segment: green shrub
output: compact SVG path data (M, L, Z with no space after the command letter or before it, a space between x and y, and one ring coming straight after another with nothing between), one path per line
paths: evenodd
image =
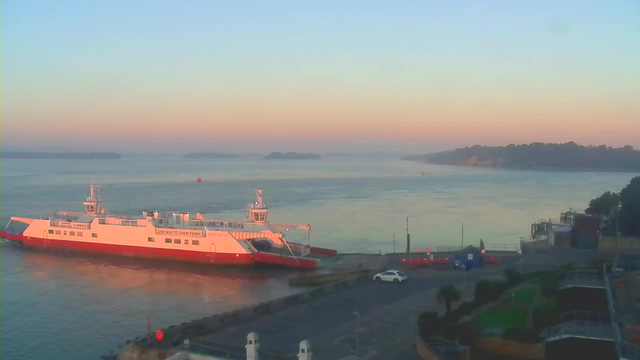
M508 288L509 287L507 281L501 280L496 280L491 282L491 284L494 290L494 295L493 295L495 299L499 298Z
M524 281L532 279L541 277L542 276L547 272L545 271L539 270L541 271L536 271L523 274L522 276Z
M543 295L548 296L553 296L557 294L560 284L557 274L553 273L549 273L544 275L541 279L540 284L540 288Z
M421 336L425 339L434 335L439 331L442 325L441 319L438 316L438 312L424 312L419 315L418 322L418 326Z
M476 284L474 292L474 300L478 305L482 305L492 301L495 299L495 293L496 293L494 288L490 282L486 280L481 280Z
M521 273L516 270L512 268L508 268L504 270L504 275L507 281L508 287L512 287L520 283L523 279Z
M472 302L463 302L458 305L458 306L454 312L458 317L460 317L465 316L470 314L474 311L476 307L474 303Z
M511 328L507 328L503 333L503 338L520 342L527 343L537 343L542 342L545 340L539 336L539 331L529 329Z
M471 345L474 341L476 337L480 334L479 328L471 324L452 324L443 328L441 334L443 338L450 341L457 340L463 345Z
M470 324L464 323L466 324L458 324L457 331L458 339L461 345L465 346L469 346L474 343L475 338L480 335L480 329L476 326Z
M552 297L543 297L539 299L538 299L534 305L534 311L545 314L550 314L555 312L557 304L557 299Z
M443 328L441 334L444 339L451 341L456 340L458 336L458 325L456 324L452 324Z

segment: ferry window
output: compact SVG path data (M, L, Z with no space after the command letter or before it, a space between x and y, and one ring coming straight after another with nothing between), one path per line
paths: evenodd
M98 234L96 233L92 233L92 237L95 238L99 237L98 236Z
M75 231L71 231L70 230L69 235L74 236L75 236Z
M187 240L186 238L184 243L188 245L189 242L188 238Z
M49 235L50 234L54 234L54 230L48 230Z
M83 234L84 233L80 232L75 233L78 235L76 236L83 236Z
M165 243L172 243L172 239L170 238L165 238Z
M179 239L174 239L174 243L177 244L181 244L181 240Z
M67 231L65 231L64 230L63 235L67 235Z
M152 237L148 237L148 242L153 242L156 240Z
M56 235L60 235L61 233L61 231L60 230L56 230L55 233Z
M99 219L98 222L100 224L106 224L106 219Z
M192 245L199 245L199 240L193 240L192 243Z

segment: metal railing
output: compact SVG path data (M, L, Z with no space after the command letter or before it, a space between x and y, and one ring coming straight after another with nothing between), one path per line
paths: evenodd
M605 288L604 278L600 270L588 269L573 269L559 275L560 289L575 286L592 287Z
M614 326L610 323L607 324L595 322L574 320L574 321L565 322L545 329L543 333L545 338L549 341L572 337L579 337L615 341L612 328Z
M570 311L560 315L560 323L575 321L579 321L596 323L605 324L612 324L612 316L608 313L601 312L581 311Z
M504 251L517 252L519 247L517 244L485 244L485 250L488 251Z

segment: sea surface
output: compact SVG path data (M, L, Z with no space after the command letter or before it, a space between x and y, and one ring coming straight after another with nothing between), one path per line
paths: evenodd
M103 206L112 213L138 214L151 210L173 210L212 214L223 219L243 219L247 203L254 201L254 189L263 189L271 221L312 225L310 240L307 232L287 233L287 240L336 249L341 252L393 252L395 234L397 251L404 251L407 216L413 250L460 244L463 222L465 244L478 244L481 238L487 244L517 244L520 236L529 236L530 224L544 218L558 218L560 212L572 209L583 211L589 200L608 190L620 191L636 173L525 171L428 165L389 158L352 158L303 161L245 159L186 159L166 157L132 157L119 160L3 160L0 164L0 222L4 228L10 216L45 217L57 210L83 211L82 203L90 184L101 184ZM0 355L1 359L96 359L114 349L125 340L146 333L149 319L152 330L290 294L299 291L288 287L287 279L296 273L288 269L225 268L88 255L73 255L22 250L3 243L0 247Z

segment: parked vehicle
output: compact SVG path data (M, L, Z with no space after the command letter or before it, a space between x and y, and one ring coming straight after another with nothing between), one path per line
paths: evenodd
M387 271L381 272L374 275L373 279L376 281L385 281L389 282L400 283L405 282L407 278L406 274L401 271L397 270L389 270Z

